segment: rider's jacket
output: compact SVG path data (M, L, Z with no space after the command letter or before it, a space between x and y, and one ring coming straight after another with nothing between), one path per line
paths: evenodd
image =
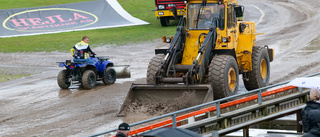
M94 54L90 48L88 44L82 41L78 43L70 50L73 57L77 59L87 59L89 55L87 54L89 53Z
M83 49L79 50L75 49L74 53L74 57L78 59L86 59L87 58L86 54L87 55L86 53Z

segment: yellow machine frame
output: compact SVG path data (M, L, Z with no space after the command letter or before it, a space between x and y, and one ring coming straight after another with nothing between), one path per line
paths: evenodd
M243 11L243 6L237 4L237 0L188 0L185 10L186 14L180 21L176 33L173 37L163 37L164 42L170 43L169 49L155 49L156 54L149 62L146 80L147 84L132 84L132 85L118 116L126 115L126 113L136 109L131 109L133 104L139 104L137 106L159 106L158 104L154 105L149 105L160 100L161 104L166 107L172 104L184 108L190 102L185 102L190 100L198 102L190 106L207 102L212 99L219 99L237 94L239 87L239 76L241 73L244 86L248 91L260 88L269 84L270 67L270 63L273 59L273 49L269 49L268 46L261 47L256 45L256 37L255 22L242 21ZM209 19L205 14L207 10L211 10L211 16ZM175 100L185 100L182 105L176 103Z
M251 56L252 50L252 46L256 46L256 38L255 23L247 21L243 22L238 20L237 24L233 24L230 28L225 25L224 30L216 29L217 34L217 38L215 50L233 50L235 54L235 57L238 63L239 68L241 72L247 72L252 70ZM186 39L184 52L182 61L181 65L191 65L193 60L197 57L199 48L198 36L202 33L208 33L209 30L188 30L187 28L188 35ZM237 0L220 0L220 1L225 7L225 23L223 24L227 24L228 8L232 10L231 6L237 5ZM195 0L189 0L185 10L188 10L188 4L200 3L203 1ZM246 26L242 33L239 32L239 27L240 23ZM219 3L219 0L212 0L207 0L207 3ZM226 43L221 40L226 37L228 40ZM199 41L203 42L204 38ZM188 16L185 17L188 18Z

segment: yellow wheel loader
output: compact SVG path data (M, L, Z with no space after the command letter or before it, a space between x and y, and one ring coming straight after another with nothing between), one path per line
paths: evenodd
M272 49L267 46L256 46L256 39L255 23L247 21L238 21L243 17L244 7L237 4L237 0L188 0L186 7L186 16L181 19L177 28L177 32L172 38L168 37L164 40L170 43L169 49L155 49L156 55L150 60L147 73L147 84L141 85L133 84L122 106L118 116L125 116L126 112L141 111L137 109L142 109L142 113L146 113L154 111L162 111L165 113L207 102L208 101L222 98L237 94L239 86L239 74L242 74L244 84L247 90L251 90L268 85L270 74L270 63L273 59L274 54Z

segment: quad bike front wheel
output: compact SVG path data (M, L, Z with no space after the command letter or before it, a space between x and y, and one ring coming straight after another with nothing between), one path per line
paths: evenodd
M86 70L83 74L82 79L82 85L84 89L93 89L91 88L95 87L96 83L96 73L95 75L94 71L90 70Z
M113 68L107 67L105 70L105 72L104 76L102 80L105 85L113 84L116 80L116 72Z
M68 89L71 84L71 81L69 79L69 74L67 70L61 70L58 75L57 80L57 82L60 88L64 89Z
M214 99L218 99L230 96L237 94L239 86L239 72L237 63L234 57L229 55L215 55L210 64L209 71L209 82L212 86L214 93Z

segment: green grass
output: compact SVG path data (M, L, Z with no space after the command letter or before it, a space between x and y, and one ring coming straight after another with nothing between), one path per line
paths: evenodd
M0 82L9 81L7 80L17 79L23 77L29 76L32 74L30 74L26 72L25 73L25 69L13 68L1 68L0 73Z
M174 24L168 27L161 27L160 22L154 15L154 0L118 0L122 7L133 16L140 19L150 23L149 25L132 26L128 27L112 28L94 30L80 31L68 32L52 34L37 35L31 36L26 36L7 38L0 38L0 52L6 53L25 52L37 52L44 51L48 52L53 51L59 51L66 52L78 42L79 42L84 35L89 36L90 40L89 44L93 47L100 46L108 44L119 45L119 46L131 43L140 43L150 41L155 39L164 36L174 35L175 33L177 23ZM38 0L34 1L28 0L0 0L0 9L8 9L19 8L36 7L69 3L89 1L90 0Z

